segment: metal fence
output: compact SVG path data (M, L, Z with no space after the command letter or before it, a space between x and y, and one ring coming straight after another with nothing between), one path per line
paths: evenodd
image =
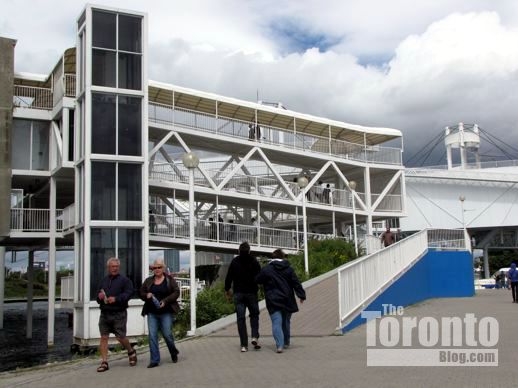
M40 109L49 110L53 108L52 94L52 90L48 88L31 87L27 86L18 85L14 85L13 98L13 105L16 107L32 109Z
M392 147L369 146L326 137L311 135L265 125L259 125L261 134L259 138L250 135L250 125L256 124L248 122L214 115L181 108L175 108L169 105L154 103L149 103L149 121L158 123L173 124L232 137L244 138L255 141L308 151L329 154L348 159L386 164L402 165L401 149Z
M406 270L411 264L429 249L454 249L463 250L467 249L464 230L423 230L386 248L358 259L343 266L338 269L339 301L339 322L341 327L356 314L377 294L399 274Z
M61 301L73 301L74 299L74 276L64 276L66 277L61 277Z

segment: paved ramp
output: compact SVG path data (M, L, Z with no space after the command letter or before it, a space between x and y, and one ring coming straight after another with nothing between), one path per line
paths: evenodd
M299 303L299 312L292 316L291 327L291 336L326 336L334 334L338 326L339 321L338 304L338 279L336 274L306 289L307 300L301 305ZM259 327L262 336L271 335L271 323L267 309L261 311ZM236 323L234 322L212 334L214 336L238 336ZM250 335L250 331L249 322L247 318L248 331Z

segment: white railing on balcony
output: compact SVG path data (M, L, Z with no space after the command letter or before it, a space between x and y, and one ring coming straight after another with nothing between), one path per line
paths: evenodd
M260 125L261 131L260 142L307 151L329 154L347 159L387 164L401 165L401 150L397 148L376 146L367 146L336 139L331 139L324 137L293 132L288 130L264 125ZM219 116L181 108L174 108L168 104L149 103L149 120L156 123L173 124L208 132L220 134L227 136L249 139L249 122Z
M366 254L368 255L376 252L382 249L382 243L379 237L372 235L365 235L365 244Z
M65 208L62 212L61 217L58 217L58 219L61 218L61 226L60 230L65 231L75 226L75 205L73 204Z
M10 222L12 231L33 232L49 232L50 211L49 209L19 208L12 208L10 211ZM62 231L62 209L56 209L56 231Z
M175 279L179 287L180 291L180 295L178 299L179 303L190 299L190 278L175 277ZM198 279L196 279L197 289L198 292L202 291L206 286L205 281L201 281Z
M356 314L358 314L362 307L384 288L397 276L408 268L413 262L424 254L430 248L444 248L462 250L468 250L463 230L423 230L388 247L346 264L338 269L339 301L339 318L341 327Z
M52 94L52 90L48 88L33 87L27 86L18 85L14 85L13 98L13 105L16 107L34 109L40 109L49 110L53 108Z
M399 194L388 194L384 196L384 197L374 211L402 211L402 196ZM373 205L378 198L379 198L380 194L371 194L371 199Z
M64 84L64 93L65 97L70 97L75 98L76 90L76 75L74 74L65 74L63 78Z
M73 301L74 299L74 276L64 276L66 277L61 277L61 291L60 293L61 297L61 301Z

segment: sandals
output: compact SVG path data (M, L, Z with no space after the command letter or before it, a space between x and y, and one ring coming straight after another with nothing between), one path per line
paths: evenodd
M97 369L97 372L104 372L108 370L109 370L109 366L107 361L102 361L100 365Z
M131 352L128 352L129 361L129 365L132 366L136 366L137 362L137 358L136 351L134 348Z

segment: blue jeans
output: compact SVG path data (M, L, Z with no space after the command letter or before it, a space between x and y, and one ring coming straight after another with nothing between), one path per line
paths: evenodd
M158 331L160 330L169 350L171 356L178 354L178 350L176 349L172 332L172 328L175 318L172 313L155 314L149 313L147 316L149 335L150 363L160 363L160 356L158 336Z
M238 331L240 338L241 347L248 347L248 336L246 322L246 307L249 311L249 316L252 335L253 338L259 338L259 311L257 294L239 293L234 293L234 302L236 311Z
M282 348L290 345L290 321L292 313L284 311L279 310L269 314L272 322L272 332L277 348Z

